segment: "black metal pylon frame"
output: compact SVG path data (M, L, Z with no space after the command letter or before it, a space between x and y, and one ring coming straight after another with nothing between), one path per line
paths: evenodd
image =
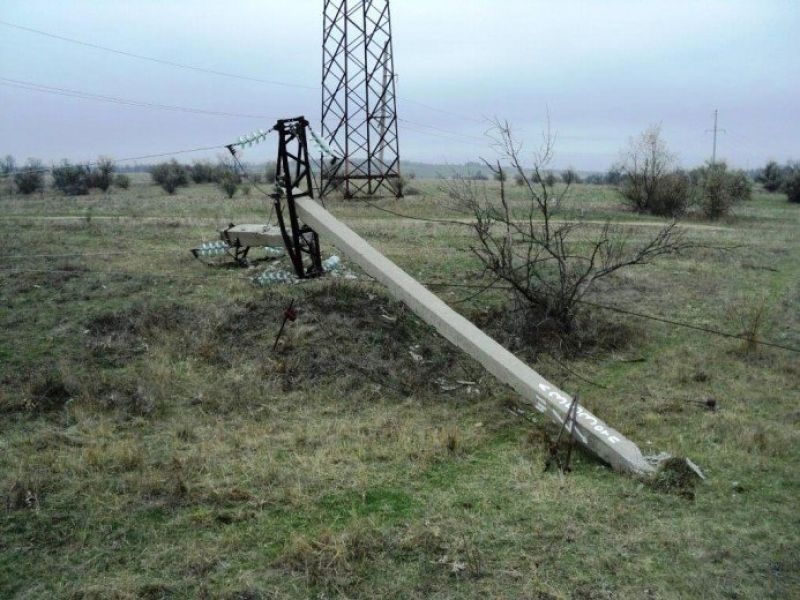
M322 172L322 195L332 188L341 188L346 197L377 195L382 189L400 198L402 191L399 185L400 166L396 103L396 95L389 0L324 0L322 95L322 134L340 160Z
M291 260L296 275L301 278L315 277L323 273L319 240L318 234L308 226L299 222L294 200L304 197L313 198L312 176L306 134L307 121L303 116L295 118L279 120L274 128L279 137L276 176L276 191L273 195L275 210L286 250ZM304 259L307 255L310 259L308 265Z

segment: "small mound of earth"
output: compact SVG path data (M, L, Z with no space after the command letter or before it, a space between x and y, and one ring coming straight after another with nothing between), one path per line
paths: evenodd
M242 360L259 361L266 356L278 362L289 387L339 380L348 386L362 386L364 379L407 395L417 390L437 387L435 380L443 377L461 379L470 378L463 370L469 360L403 305L368 287L350 282L330 282L323 286L307 289L303 295L298 294L294 307L297 314L296 321L288 323L274 352L273 347L288 303L285 298L270 295L235 306L213 332L213 342L217 350L208 360L230 368Z
M652 487L657 491L664 493L673 494L689 500L694 500L696 486L703 479L698 472L685 458L672 457L663 462L659 470L655 475L651 483Z

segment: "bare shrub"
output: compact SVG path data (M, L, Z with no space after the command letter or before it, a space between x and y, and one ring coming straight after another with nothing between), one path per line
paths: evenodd
M44 178L43 174L44 170L43 165L39 160L33 159L29 159L21 170L14 173L13 180L18 192L24 195L28 195L44 189ZM4 166L4 168L14 168L13 162Z
M407 179L401 176L396 179L391 180L391 186L396 195L400 197L405 196L414 196L420 194L420 190L417 188L409 184Z
M756 355L761 348L761 342L763 338L763 331L768 323L769 317L767 300L765 296L742 296L729 307L727 317L737 326L742 342L739 353L744 356Z
M110 157L100 157L93 168L88 165L80 164L72 164L65 159L59 166L52 168L53 187L68 196L88 195L91 189L96 188L106 192L115 181L114 175L115 163Z
M242 178L231 163L220 161L216 168L217 173L217 177L216 181L228 198L232 198L238 190L242 182Z
M114 185L121 189L128 189L130 186L130 179L128 175L122 174L118 174L114 179Z
M688 186L676 177L675 170L676 156L670 152L661 136L661 129L659 125L652 125L636 139L631 139L620 163L615 169L619 172L618 190L627 204L636 212L647 212L661 216L679 216L684 213L689 202Z
M87 165L72 164L65 159L60 165L52 169L53 187L59 190L65 195L69 196L88 195L90 188L90 169Z
M113 176L115 168L113 160L107 157L100 157L97 162L94 169L90 171L88 184L90 188L97 188L104 192L109 189L113 182Z
M618 166L613 166L608 170L604 176L604 183L608 185L618 185L621 183L623 175Z
M758 174L757 179L764 187L769 192L777 192L781 187L784 180L784 173L776 161L769 161L762 171Z
M12 155L6 155L0 162L0 176L6 177L12 175L16 170L16 161Z
M582 179L576 170L572 168L569 168L561 173L561 179L563 183L571 185L575 184L579 184L583 183Z
M677 230L675 221L668 223L651 237L635 247L630 247L625 234L606 223L598 234L587 242L588 229L579 222L559 221L555 218L570 189L569 183L557 188L550 185L543 171L552 158L553 138L548 129L544 135L542 147L534 155L533 175L528 175L523 168L519 143L514 139L508 124L497 121L495 125L495 143L500 154L512 172L523 178L525 197L521 207L516 210L509 204L504 183L499 188L499 198L489 198L486 189L461 181L453 184L450 194L462 208L474 215L472 226L478 243L470 248L493 281L509 284L516 304L542 320L554 322L563 333L574 332L582 300L598 281L626 267L645 264L659 256L677 252L687 247ZM573 231L583 229L581 241L571 239ZM504 172L499 160L495 165L486 164L495 172Z
M686 213L692 196L692 185L689 175L682 171L675 171L664 175L651 201L649 212L659 216L680 217Z
M6 155L0 162L0 181L3 185L3 191L9 194L13 194L14 190L14 174L16 171L16 161L12 155Z
M751 185L745 174L741 171L729 171L725 163L717 163L708 165L696 171L699 204L703 215L707 218L714 220L729 214L734 204L751 198Z
M797 169L787 177L784 183L784 189L787 195L788 201L794 203L800 203L800 169Z
M188 186L189 180L187 169L174 159L170 161L158 164L151 168L150 173L154 182L162 187L167 193L171 195L175 193L178 187Z
M191 179L197 184L217 182L218 177L218 172L215 166L207 161L200 161L193 164L190 169Z
M748 201L752 199L752 182L744 170L735 170L730 172L730 187L732 195L739 201Z
M226 173L221 176L219 181L219 185L229 199L233 197L238 189L238 183L231 174Z

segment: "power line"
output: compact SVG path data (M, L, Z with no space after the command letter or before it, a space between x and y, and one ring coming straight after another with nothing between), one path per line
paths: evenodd
M154 154L137 156L110 160L113 164L156 158L160 158L182 154L194 153L203 151L218 150L223 150L226 146L219 145L211 146L189 149L179 150ZM0 178L6 178L18 174L47 173L52 171L54 167L29 170L19 170L6 174L0 175ZM87 162L85 163L77 163L89 167L98 165L98 162Z
M370 207L375 209L397 217L412 220L450 225L464 226L471 227L472 225L466 222L453 220L432 218L419 217L401 213L393 210L381 207L367 200L363 200L362 203Z
M485 137L476 135L462 133L438 127L438 126L429 125L398 117L398 121L407 124L414 126L430 129L447 134L448 135L456 137L462 137L471 140L477 140L481 142L486 143Z
M444 114L479 123L485 123L489 120L484 117L480 118L474 117L443 109L432 106L409 98L398 96L398 100L400 100L418 105L432 111Z
M19 80L0 78L0 85L38 92L136 107L215 116L242 118L266 118L259 115L254 115L205 110L175 105L169 105L96 94L75 90L50 86ZM219 76L230 77L263 83L317 90L317 87L307 86L243 76L183 64L119 50L66 37L0 20L1 25L92 48L106 51L125 56L149 61L170 66ZM479 136L462 133L404 119L397 119L407 124L437 131L451 137L446 137L432 132L406 127L409 131L451 141L485 145L485 140ZM418 101L407 98L397 97L399 99L422 106L430 110L454 116L479 123L486 123L488 119L470 117L446 110L434 107Z
M126 162L149 159L181 154L193 153L212 150L220 150L226 147L224 146L217 145L215 146L210 146L192 149L180 150L169 152L147 155L125 158L111 161L117 163L122 162ZM87 163L92 167L98 163Z
M797 353L800 353L800 348L763 340L755 340L740 334L733 334L708 327L652 315L628 310L617 307L601 304L585 300L578 300L579 303L596 308L643 319L672 325L717 336L744 341ZM427 287L441 287L475 289L484 289L483 285L469 284L461 284L442 282L423 282ZM494 286L498 289L511 290L510 286Z
M104 51L123 56L151 62L176 68L223 77L265 84L293 88L320 91L320 87L240 75L176 62L108 47L12 23L0 19L0 25L73 44ZM398 96L398 100L415 104L432 111L479 123L485 123L487 119L470 116L437 107L409 98Z
M175 62L120 50L87 42L0 20L1 25L59 40L128 57L207 74L267 84L319 91L320 87L278 81L234 74ZM81 94L72 97L81 97L136 106L195 113L247 118L264 118L259 116L207 111L176 106L159 105L153 103L134 101L118 98L101 97L72 90L60 90L56 89L48 93L66 92L62 95ZM440 108L407 97L397 96L398 100L415 104L435 112L482 124L490 122L486 117L479 118ZM417 123L404 119L397 119L408 124L435 130L459 138L467 138L475 140L485 146L485 141L482 137L448 130L432 125ZM577 136L561 136L562 139L589 141L607 141L615 138L592 138ZM427 131L409 129L410 131L444 139L450 139Z
M216 116L255 119L267 119L262 115L256 115L207 110L176 105L168 105L96 94L70 89L44 85L26 81L0 77L0 85L33 91L81 99L86 99L141 108L150 108L178 112Z
M271 223L275 207L273 197L256 183L250 179L246 169L241 162L237 154L233 148L233 146L228 146L227 148L241 172L243 177L258 191L270 201L270 211L267 219L267 223ZM269 131L270 133L275 130L274 129Z
M769 341L755 339L739 334L733 334L708 327L680 321L637 312L584 300L580 300L579 303L597 308L643 319L672 325L725 338L748 342L800 354L800 348ZM0 268L0 273L51 273L130 274L153 278L202 280L211 279L242 280L248 280L251 278L241 277L232 278L223 276L189 276L174 274L135 273L123 271L78 271L70 269L36 269ZM477 288L486 291L486 286L471 284L460 284L444 282L422 282L426 287ZM502 289L511 289L505 286L496 286Z
M486 135L482 136L471 134L467 134L409 120L402 118L398 118L398 121L405 124L429 129L446 134L450 137L438 136L433 132L423 131L405 126L406 129L416 132L437 137L442 137L442 139L465 138L465 143L479 144L485 147L491 143L491 139L488 139ZM620 141L616 138L610 137L596 137L572 135L564 135L556 134L557 139L576 141L595 142ZM462 140L453 140L457 142Z
M73 44L100 50L128 57L182 69L224 77L285 87L315 90L320 88L298 84L239 75L216 70L179 63L167 60L120 50L59 35L28 27L23 26L0 20L0 25L55 39Z
M459 142L464 144L479 145L486 148L486 144L481 144L480 142L456 137L452 134L446 135L409 126L405 124L402 126L402 130L421 134L449 141Z
M156 103L102 95L66 88L45 85L26 81L0 77L0 85L31 91L81 99L85 99L140 108L144 108L225 117L256 119L268 119L263 115L256 115L207 110L176 105L167 105ZM424 124L404 119L397 119L403 123L406 130L450 141L485 146L484 140L479 136L461 133L431 125ZM17 171L17 173L48 172L52 169L42 169L40 170ZM434 130L428 131L405 125L406 124ZM157 156L140 157L142 158L153 158Z
M639 318L663 323L681 327L692 330L727 338L750 342L760 345L781 349L796 353L800 353L800 348L794 347L773 342L754 339L741 334L733 334L715 329L699 325L651 315L623 309L617 307L600 304L584 300L580 300L579 302L586 305L605 310Z

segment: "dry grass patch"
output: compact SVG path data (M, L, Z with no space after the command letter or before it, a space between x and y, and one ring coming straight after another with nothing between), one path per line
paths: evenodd
M346 595L362 584L365 578L365 570L377 561L379 556L386 548L386 541L382 533L366 521L352 525L345 531L336 532L324 531L312 537L303 535L294 537L278 560L273 564L285 568L292 573L302 575L312 588L320 588L330 593Z

